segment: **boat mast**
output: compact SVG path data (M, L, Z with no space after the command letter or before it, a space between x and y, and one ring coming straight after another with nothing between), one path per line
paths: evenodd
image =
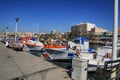
M39 25L38 23L37 35L37 41L39 41Z

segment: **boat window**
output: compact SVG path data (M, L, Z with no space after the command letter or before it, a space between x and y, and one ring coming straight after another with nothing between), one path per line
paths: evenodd
M112 46L112 44L106 44L106 46Z
M74 40L74 43L79 44L80 44L80 40Z
M34 38L29 39L35 41L37 39L33 37Z

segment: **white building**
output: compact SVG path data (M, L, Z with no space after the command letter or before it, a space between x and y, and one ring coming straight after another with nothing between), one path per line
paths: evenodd
M90 23L80 23L82 29L83 27L83 29L86 28L85 30L88 31L92 31L90 30L96 26L97 25Z

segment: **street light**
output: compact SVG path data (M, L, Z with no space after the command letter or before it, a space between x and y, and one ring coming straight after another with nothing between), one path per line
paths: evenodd
M16 43L17 31L18 24L19 18L18 17L15 17L16 23L15 35L15 41Z
M8 33L7 35L8 31L8 27L6 27L6 34L5 32L6 36L6 41L8 38Z
M118 11L119 13L118 8L119 4L118 6L118 0L114 0L114 24L113 35L113 39L112 52L112 60L116 60L117 58L117 47L118 33ZM116 76L116 68L113 68L112 70L113 72L111 74L111 78L117 77ZM116 64L111 64L114 66ZM115 80L114 78L113 80Z

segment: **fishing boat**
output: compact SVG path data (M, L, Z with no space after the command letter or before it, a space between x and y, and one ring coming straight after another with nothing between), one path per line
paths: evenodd
M69 41L68 43L69 49L71 52L73 50L74 53L77 49L78 50L83 53L86 52L94 52L95 50L96 49L89 48L89 39L85 37L75 37L73 41Z
M64 42L60 42L56 40L48 40L46 46L45 44L44 49L49 50L58 51L62 51L63 52L67 50L67 46L62 43Z
M28 51L38 51L42 50L44 45L43 44L43 43L36 39L38 38L34 37L24 37L23 40L23 50Z
M61 59L66 58L67 54L66 51L67 53L67 47L66 46L58 45L56 46L52 45L48 45L43 48L48 52L48 53L51 57L53 59Z
M67 50L67 45L65 45L63 41L56 40L50 39L49 38L46 42L46 44L44 46L45 51L47 52L50 57L51 55L51 59L61 59L66 58L67 52L66 54Z
M96 52L97 50L97 54L105 57L111 58L112 57L112 53L113 43L111 42L107 42L106 41L105 46L98 48L97 48ZM116 47L117 45L116 51L117 49L117 57L120 57L120 39L119 41L118 39L117 43Z
M13 50L22 51L23 49L23 42L20 38L16 38L16 42L14 38L9 38L9 40L8 38L6 42L8 42L9 48L12 48Z

